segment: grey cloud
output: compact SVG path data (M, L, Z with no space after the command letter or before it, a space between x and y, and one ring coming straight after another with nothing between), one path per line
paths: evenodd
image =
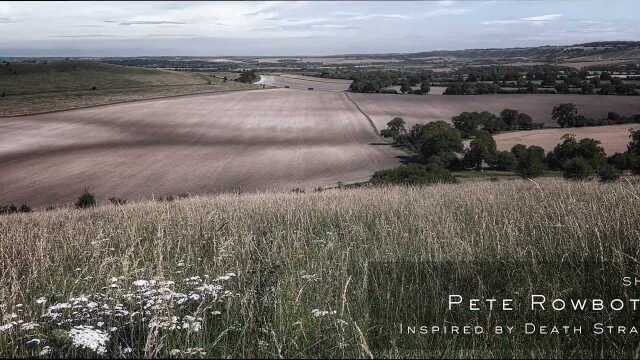
M108 20L104 20L105 23L115 23L119 25L125 26L136 25L160 25L165 24L178 25L182 25L187 24L186 22L174 21L163 20L135 21L124 21Z
M524 23L537 24L541 24L549 22L557 19L563 16L561 14L547 14L547 15L524 17L515 19L511 19L491 20L482 22L483 25L498 25L519 24Z
M119 25L127 26L132 25L159 25L164 24L181 25L186 24L186 22L172 21L164 21L160 20L162 21L127 21L119 22Z
M63 34L61 35L51 35L48 37L53 38L84 38L88 39L93 38L115 38L119 37L117 35L97 34Z
M10 18L2 17L0 17L0 23L10 23L12 22Z

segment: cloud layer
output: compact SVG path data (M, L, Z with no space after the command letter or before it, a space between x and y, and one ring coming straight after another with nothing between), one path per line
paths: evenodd
M424 50L543 45L605 40L640 40L640 31L634 16L640 9L640 2L635 0L543 1L488 0L468 1L445 0L418 2L348 2L308 2L304 1L258 2L47 2L38 3L18 2L0 2L0 31L11 36L0 37L0 54L88 56L184 55L320 55L340 53L367 53L420 51Z

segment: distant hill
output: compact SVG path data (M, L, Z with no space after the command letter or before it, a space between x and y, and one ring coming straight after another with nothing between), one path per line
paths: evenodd
M480 60L484 59L501 60L521 60L550 62L585 61L594 61L602 59L613 59L640 60L640 41L604 41L570 45L556 46L523 47L509 48L495 48L452 50L438 50L407 53L363 54L352 54L336 55L332 57L355 58L402 59L407 60L425 58L447 58L461 60Z

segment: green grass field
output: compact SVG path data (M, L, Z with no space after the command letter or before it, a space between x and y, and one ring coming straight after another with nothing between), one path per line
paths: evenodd
M37 355L74 356L197 357L204 354L210 357L354 357L360 358L414 356L443 357L574 357L578 349L563 347L552 341L543 348L533 349L480 341L471 348L450 347L445 351L422 350L409 353L394 348L375 350L368 341L367 291L359 275L371 261L484 261L496 264L503 259L531 261L589 258L617 262L624 257L637 258L640 232L640 184L625 181L604 185L594 182L571 182L548 178L537 181L469 182L453 185L340 189L302 194L272 193L198 197L172 202L149 202L84 210L62 210L0 217L0 310L3 316L0 331L0 357ZM563 284L572 282L570 272L561 279Z
M0 64L0 94L4 94L0 99L0 116L9 116L67 109L120 102L198 93L254 89L259 87L249 84L244 84L231 81L224 82L221 77L215 77L210 74L129 67L93 62L75 62L63 61L43 64L20 63Z

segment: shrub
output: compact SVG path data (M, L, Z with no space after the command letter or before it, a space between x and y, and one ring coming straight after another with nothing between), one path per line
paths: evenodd
M626 170L631 169L631 163L632 155L627 152L623 153L617 153L611 156L607 159L608 164L612 165L618 169L621 170Z
M17 209L15 205L13 204L9 204L11 205L1 206L0 207L0 214L9 214L16 213L17 211Z
M621 175L621 171L615 167L611 165L607 164L607 165L602 166L599 172L599 177L600 181L604 183L607 182L614 182L618 180L619 179Z
M96 201L94 195L85 190L85 192L80 196L75 204L76 208L88 208L93 207L96 205Z
M523 178L534 178L542 175L544 171L544 160L545 154L543 149L537 146L531 146L525 150L516 145L512 151L517 158L516 173Z
M515 155L508 151L500 151L496 153L495 158L493 165L496 170L509 171L514 169L516 165L517 161Z
M14 204L8 204L10 205L0 206L0 214L5 214L24 213L28 213L32 211L30 207L25 204L21 205L18 209Z
M566 161L563 167L563 177L567 179L578 180L582 180L587 179L594 174L594 170L587 160L581 157L577 157Z
M112 204L117 206L124 205L128 202L126 201L128 200L115 197L113 197L109 198L109 200Z
M634 174L639 175L640 175L640 155L631 154L630 159L630 169Z
M393 169L384 170L375 172L371 179L371 183L376 185L385 184L419 185L422 184L447 183L456 183L457 179L446 169L435 165L409 165L405 166L401 166Z

